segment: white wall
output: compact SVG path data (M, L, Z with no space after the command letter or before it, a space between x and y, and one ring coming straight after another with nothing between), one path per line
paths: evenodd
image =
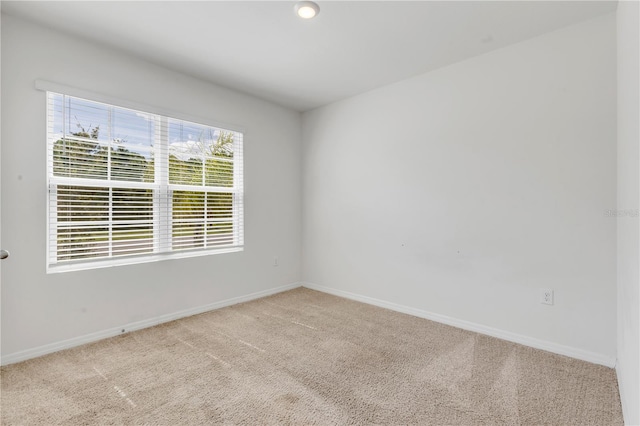
M605 210L616 208L616 16L610 14L314 110L303 114L303 278L314 285L371 298L497 330L547 342L573 354L612 366L616 351L616 220L605 216ZM555 306L540 305L538 287L555 289Z
M638 1L623 1L618 4L617 16L618 92L618 207L620 214L617 220L618 252L618 325L617 342L618 358L617 369L619 385L626 423L632 425L640 425L640 300L639 296L640 284L640 264L639 260L640 230L637 212L640 207L640 176L639 167L640 155L639 142L640 136L639 123L640 111L639 100L640 94L639 83L640 75L639 56L640 44L639 40L640 10Z
M301 199L300 194L300 114L286 109L155 66L119 52L47 30L13 17L2 15L2 245L13 254L2 266L2 358L46 345L132 323L298 282L300 278ZM45 94L34 89L35 79L42 79L198 117L213 123L228 123L241 126L245 131L245 248L244 252L77 272L46 275L45 270L46 131L45 120ZM274 256L279 256L279 267L272 266Z

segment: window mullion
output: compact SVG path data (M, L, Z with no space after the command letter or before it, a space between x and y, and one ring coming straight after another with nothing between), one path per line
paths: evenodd
M157 251L161 253L170 251L171 231L171 221L170 208L171 196L169 186L169 160L168 147L169 143L168 138L168 121L167 117L160 116L156 121L158 128L155 139L158 154L156 162L156 182L158 186L156 201L154 204L154 223L157 230Z
M112 171L111 169L112 163L111 159L112 155L112 117L113 107L109 107L107 112L108 116L107 137L107 180L111 180L112 174L111 176ZM99 139L97 142L99 147L100 144Z
M208 234L207 236L208 227L207 229L208 223L208 208L207 210L208 202L208 192L205 192L204 194L203 215L204 213L203 222L203 247L207 248L208 246L207 241L208 243Z
M113 188L109 185L109 192L108 201L109 205L108 212L108 219L109 217L108 224L108 249L109 257L113 256Z
M109 107L107 110L108 117L107 134L107 179L108 183L111 183L112 171L112 125L113 107ZM109 193L108 200L109 206L108 213L109 217L108 234L108 253L111 258L113 254L113 187L109 184ZM99 147L99 139L97 142Z

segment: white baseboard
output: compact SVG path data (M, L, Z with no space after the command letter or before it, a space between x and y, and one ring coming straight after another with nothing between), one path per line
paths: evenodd
M353 300L407 314L483 334L542 350L613 368L616 362L615 358L608 356L535 338L455 318L377 299L311 283L306 282L301 285L307 288L342 297Z
M286 291L302 286L311 289L380 307L472 331L558 354L613 368L615 364L615 358L604 355L534 338L455 318L381 300L311 283L294 283L286 285L189 309L176 312L149 319L135 322L78 337L33 348L5 355L0 361L0 365L7 365L114 336L127 332L146 328L178 319L249 301L274 294Z
M266 290L228 299L221 301L164 315L149 319L135 322L66 340L53 343L9 354L2 357L0 365L6 365L18 362L100 340L122 334L124 332L129 332L146 328L178 319L249 301L289 290L300 287L302 283L294 283Z

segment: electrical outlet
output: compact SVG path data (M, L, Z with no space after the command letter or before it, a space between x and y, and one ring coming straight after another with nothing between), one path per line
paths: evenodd
M540 289L540 303L544 304L553 305L554 303L554 291L551 289Z

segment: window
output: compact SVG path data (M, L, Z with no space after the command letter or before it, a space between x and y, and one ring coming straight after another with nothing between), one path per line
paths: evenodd
M186 256L241 250L243 243L242 133L55 93L47 92L48 161L48 270L52 272Z

